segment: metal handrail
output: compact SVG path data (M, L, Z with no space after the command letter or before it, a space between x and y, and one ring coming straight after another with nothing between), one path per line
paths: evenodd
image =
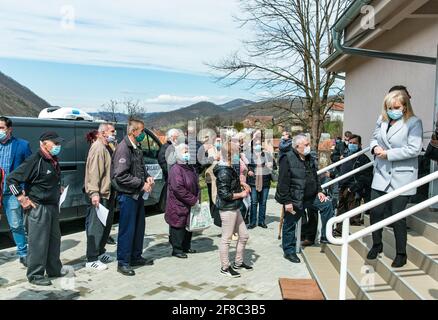
M358 157L363 154L368 153L366 152L370 151L370 147L366 147L368 148L363 149L360 151L339 161L332 164L318 171L317 174L320 175L332 169L337 167L342 164Z
M349 177L369 168L370 167L372 167L374 163L374 161L372 161L368 163L345 174L330 181L322 185L321 186L322 189L325 189L334 184Z
M350 224L350 218L355 216L367 210L371 209L396 197L403 193L432 181L438 179L438 170L420 179L410 183L387 194L371 201L361 206L347 212L339 216L329 219L326 226L326 238L333 244L342 245L341 256L340 278L339 295L339 300L345 300L346 296L347 271L348 255L348 251L349 243L355 240L404 218L417 212L438 202L438 195L396 214L377 223L363 229L351 235L349 234ZM338 239L333 237L332 231L334 223L339 223L342 222L342 238Z

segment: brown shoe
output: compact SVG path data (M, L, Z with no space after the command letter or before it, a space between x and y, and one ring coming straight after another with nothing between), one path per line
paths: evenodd
M301 242L301 246L304 247L315 245L313 244L315 243L309 240L305 240Z

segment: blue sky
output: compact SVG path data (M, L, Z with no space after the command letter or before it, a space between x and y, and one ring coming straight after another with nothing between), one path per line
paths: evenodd
M0 70L32 90L53 105L80 107L88 111L94 111L111 99L133 98L141 100L149 112L167 111L204 100L221 103L237 98L259 99L262 93L246 91L243 85L227 88L216 83L206 63L216 62L241 48L241 40L251 38L251 30L239 29L232 15L239 15L238 0L160 0L96 1L74 0L70 2L54 0L40 1L24 0L18 1L0 0Z

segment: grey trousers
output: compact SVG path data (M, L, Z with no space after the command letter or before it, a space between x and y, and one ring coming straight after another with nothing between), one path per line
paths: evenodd
M26 220L26 224L28 235L28 252L27 261L28 265L27 274L28 281L39 278L43 278L46 272L49 277L56 277L61 275L62 264L60 260L60 256L61 234L59 222L59 209L58 205L44 205L38 204L37 208L27 211Z
M85 225L85 227L87 238L87 247L86 251L87 261L90 262L97 261L99 256L106 252L105 247L107 241L109 237L113 222L114 217L114 213L115 201L114 193L112 193L109 200L101 198L101 204L109 209L108 217L106 222L106 226L104 226L97 216L96 209L94 206L90 206L87 210Z

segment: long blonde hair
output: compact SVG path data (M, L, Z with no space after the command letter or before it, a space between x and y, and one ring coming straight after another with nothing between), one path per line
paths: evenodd
M382 117L383 121L385 121L389 122L390 120L387 114L387 112L388 108L393 106L394 102L396 101L403 105L404 109L403 113L403 117L405 122L410 118L415 115L411 104L409 96L407 95L405 91L400 90L396 90L387 94L384 100L382 113Z

